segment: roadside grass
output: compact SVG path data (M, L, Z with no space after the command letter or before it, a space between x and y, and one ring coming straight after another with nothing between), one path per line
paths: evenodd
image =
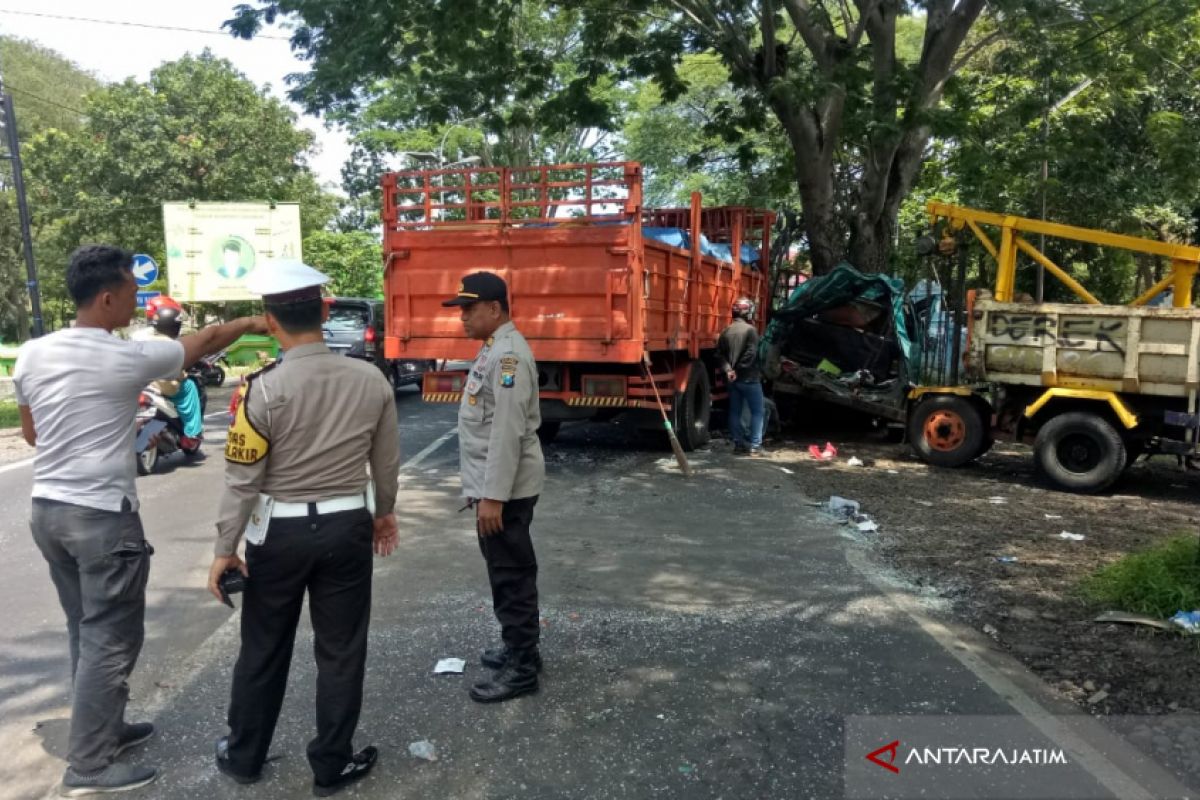
M6 429L20 426L20 417L16 401L4 400L0 402L0 429Z
M1131 554L1083 580L1080 586L1083 596L1089 600L1113 609L1163 618L1171 616L1178 610L1192 611L1200 608L1200 566L1196 533L1179 535L1149 550Z

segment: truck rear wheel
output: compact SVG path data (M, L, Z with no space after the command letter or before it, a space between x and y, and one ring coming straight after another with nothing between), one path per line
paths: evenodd
M705 365L701 360L691 361L686 389L675 396L672 411L672 424L679 440L685 451L692 451L707 444L711 440L710 422L712 406L711 389Z
M1121 435L1107 420L1096 414L1085 412L1067 412L1053 418L1041 427L1035 440L1035 459L1039 472L1057 487L1077 493L1096 493L1108 488L1120 475L1126 465L1126 447Z
M976 459L986 451L987 432L984 419L977 406L965 397L948 395L928 395L918 403L910 417L908 425L909 440L919 457L927 463L944 467L958 467Z

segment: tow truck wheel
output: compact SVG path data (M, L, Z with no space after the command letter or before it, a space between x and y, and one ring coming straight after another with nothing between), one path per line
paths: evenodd
M944 467L958 467L978 458L985 450L986 433L984 419L976 405L966 398L955 395L932 395L920 400L910 417L908 427L909 439L918 456L927 463Z
M1041 427L1035 440L1035 462L1040 473L1057 487L1073 492L1090 494L1100 492L1112 485L1124 470L1127 458L1126 446L1120 434L1107 420L1096 414L1085 412L1067 412L1054 417Z
M712 406L711 389L706 368L702 360L691 361L686 389L682 392L676 394L672 411L672 424L683 449L690 452L707 444L711 440L710 422Z

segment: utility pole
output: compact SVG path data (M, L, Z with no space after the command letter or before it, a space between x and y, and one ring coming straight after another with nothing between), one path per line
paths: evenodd
M34 256L31 232L31 223L20 155L16 118L12 95L4 92L2 73L0 73L0 103L3 113L3 119L8 153L2 157L11 162L14 188L16 193L22 240L22 244L27 276L27 288L30 300L32 316L32 336L37 337L44 335L44 328L38 279Z

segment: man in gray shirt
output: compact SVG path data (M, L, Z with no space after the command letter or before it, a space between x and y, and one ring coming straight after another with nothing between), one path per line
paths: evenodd
M484 651L480 662L496 671L492 679L475 684L469 695L478 702L499 702L537 690L540 669L537 564L529 530L535 506L544 484L545 467L537 430L541 423L537 369L531 350L510 319L506 282L495 274L480 272L465 276L457 296L442 305L462 307L461 317L467 337L483 341L468 378L459 409L460 466L463 496L475 507L480 548L486 562L496 616L501 626L503 646Z
M151 381L176 375L203 355L223 349L245 333L266 331L262 319L239 320L172 341L124 341L111 333L129 325L136 308L137 285L132 272L132 254L113 246L84 246L72 253L65 280L77 308L76 326L24 343L19 352L14 379L24 438L36 448L31 529L36 543L46 560L67 620L74 691L67 767L61 786L65 797L133 789L155 780L156 769L115 762L116 755L152 736L152 724L124 722L129 677L143 643L145 594L152 549L145 539L136 492L135 418L139 393Z
M721 334L718 341L718 359L725 373L729 389L728 424L736 455L748 454L753 457L761 456L764 419L764 400L761 369L758 362L759 334L753 324L754 304L749 298L742 297L735 301L732 307L732 322ZM742 422L743 406L749 408L751 421L748 435Z

